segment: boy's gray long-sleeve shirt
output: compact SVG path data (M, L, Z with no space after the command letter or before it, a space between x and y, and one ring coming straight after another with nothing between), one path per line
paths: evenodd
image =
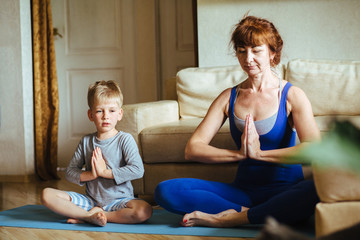
M112 138L100 141L96 138L97 134L95 133L84 136L81 140L66 170L66 179L71 182L81 185L86 184L86 194L96 201L100 207L111 203L113 200L124 197L134 197L131 181L142 177L144 173L144 169L143 165L136 142L130 134L120 131ZM91 158L95 147L100 147L103 157L107 163L107 168L112 169L114 179L107 179L100 177L94 180L86 182L80 182L80 176L84 165L86 171L91 171Z

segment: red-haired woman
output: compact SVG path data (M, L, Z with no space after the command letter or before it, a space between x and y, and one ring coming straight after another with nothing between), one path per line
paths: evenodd
M273 69L280 61L283 42L277 30L272 23L267 20L251 16L247 16L236 25L232 35L231 41L242 69L247 73L248 78L235 87L224 90L214 101L210 107L207 114L188 142L185 152L186 159L207 163L218 163L239 162L237 174L233 183L229 184L196 179L182 178L165 181L159 184L155 192L155 198L159 205L170 211L184 215L182 226L189 226L200 225L218 227L232 227L244 224L253 224L264 223L266 216L273 216L279 221L287 223L296 223L307 219L314 213L315 205L319 200L312 180L305 180L301 164L288 164L285 157L296 153L297 149L308 142L320 139L320 133L313 116L311 104L302 90L279 78L274 74ZM238 147L237 151L216 148L208 145L224 122L229 117L231 134ZM296 132L301 142L295 146Z

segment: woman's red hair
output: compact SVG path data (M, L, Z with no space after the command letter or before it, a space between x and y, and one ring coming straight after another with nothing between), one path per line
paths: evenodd
M239 23L235 25L233 33L232 32L231 42L236 53L238 47L253 46L258 46L264 44L268 46L271 52L275 54L273 61L270 63L274 66L280 64L281 55L283 44L282 38L273 24L268 20L252 16L245 16Z

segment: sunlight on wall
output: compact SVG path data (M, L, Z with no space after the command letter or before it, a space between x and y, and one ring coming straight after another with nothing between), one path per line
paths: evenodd
M282 63L287 63L290 59L299 58L324 59L360 60L360 45L358 39L360 39L360 1L356 0L319 0L315 1L309 0L271 0L267 1L259 0L198 0L198 29L199 63L200 67L220 66L233 65L238 64L229 45L230 38L233 26L243 17L246 12L250 11L249 15L252 15L265 18L273 22L278 29L284 41Z
M3 33L0 39L0 57L1 61L0 68L1 77L0 81L1 85L0 90L1 118L0 141L0 181L10 176L25 176L34 174L34 152L33 129L33 111L32 74L31 25L31 9L30 0L0 0L0 31Z

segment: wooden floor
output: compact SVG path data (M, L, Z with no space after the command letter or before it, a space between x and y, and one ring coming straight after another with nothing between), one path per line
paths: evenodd
M121 239L126 240L145 239L150 240L154 239L164 240L168 240L172 239L177 240L215 240L219 239L226 240L232 240L236 239L245 240L249 240L254 238L234 238L212 237L186 236L164 235L134 234L115 233L93 232L76 231L54 230L22 228L7 227L0 227L0 240L20 239L33 240L38 239L42 240L59 239L79 240L104 239ZM51 187L63 190L70 190L84 193L84 189L68 182L60 174L61 180L45 181L36 180L30 183L8 183L0 182L0 211L6 210L30 204L40 204L40 194L43 188L47 187Z

